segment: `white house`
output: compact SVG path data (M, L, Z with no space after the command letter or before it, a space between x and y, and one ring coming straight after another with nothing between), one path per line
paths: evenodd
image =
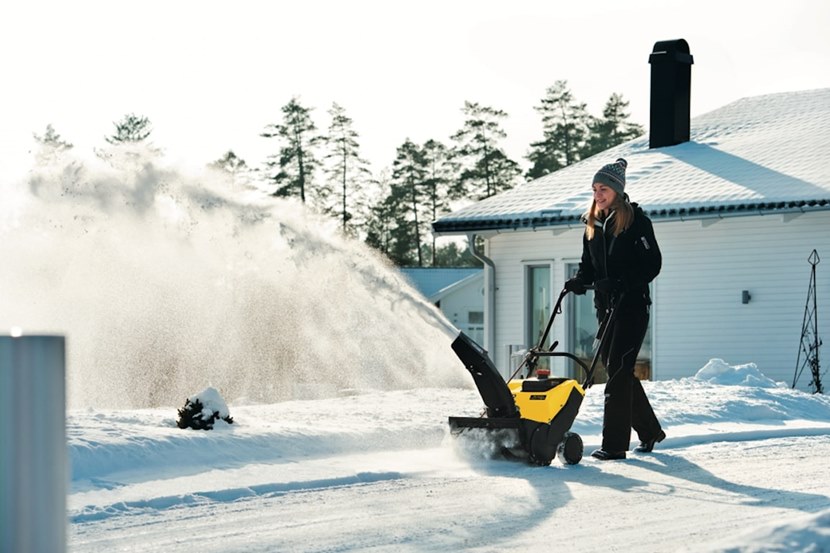
M689 76L692 60L685 40L657 43L651 57L652 77L650 136L637 138L561 170L449 214L432 223L435 234L485 238L485 335L483 345L505 376L517 359L509 351L534 344L557 296L579 261L583 230L580 218L590 204L592 177L601 166L623 156L628 162L626 193L651 217L663 256L663 270L652 285L651 330L641 353L641 368L647 378L670 379L692 375L714 357L733 365L754 362L768 377L791 384L795 373L810 278L809 256L814 249L830 262L830 89L775 94L741 99L689 121ZM553 326L551 340L559 340L559 348L587 355L596 325L588 296L566 298L565 308ZM830 329L830 263L817 265L818 329ZM575 369L555 357L553 373L567 375ZM798 380L798 387L808 389L809 370Z
M400 269L405 276L422 295L439 308L448 320L457 328L479 343L484 339L484 302L483 287L484 277L482 268L457 268L417 267Z

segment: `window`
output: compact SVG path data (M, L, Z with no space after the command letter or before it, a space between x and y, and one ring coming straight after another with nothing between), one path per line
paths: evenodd
M483 344L484 332L484 311L469 311L467 314L467 333L469 337L479 344Z

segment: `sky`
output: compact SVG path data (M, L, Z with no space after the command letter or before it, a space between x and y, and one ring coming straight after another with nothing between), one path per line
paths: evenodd
M714 358L688 378L643 383L668 437L650 454L630 453L625 461L597 461L588 454L600 444L603 384L589 388L571 431L581 435L586 452L579 464L539 467L494 456L496 442L481 435L450 436L445 422L448 415L477 416L483 403L460 362L454 370L468 378L466 387L429 386L410 390L361 389L325 399L253 404L225 396L233 424L217 421L212 431L177 429L177 405L143 410L86 409L69 411L67 423L71 469L68 540L72 552L139 551L302 551L307 552L550 551L552 540L574 551L797 552L826 551L830 544L830 488L826 476L830 439L830 403L827 396L792 390L763 376L753 364L733 366ZM216 396L216 390L194 390L194 397ZM370 369L379 376L392 368L378 365Z
M404 5L400 2L313 0L302 2L228 2L190 0L130 2L37 0L4 4L0 26L3 83L0 104L0 176L17 176L29 169L33 133L43 134L48 123L84 157L114 132L113 122L130 112L149 117L153 125L152 139L176 165L197 169L232 149L250 165L259 167L276 146L259 135L268 124L281 122L281 108L296 96L312 113L318 128L325 130L333 101L344 107L360 137L361 150L376 172L391 165L397 147L408 138L419 144L429 139L446 140L464 124L461 109L467 100L507 111L505 150L525 168L528 144L541 137L541 123L534 108L554 81L567 80L575 97L597 116L612 92L629 100L632 121L648 126L650 68L647 60L655 41L686 38L695 61L692 71L692 117L746 96L830 86L830 4L822 0L735 2L626 1L601 0L589 2L430 0Z

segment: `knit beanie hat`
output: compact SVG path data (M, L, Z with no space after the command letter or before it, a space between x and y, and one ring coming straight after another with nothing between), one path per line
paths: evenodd
M604 165L594 176L594 183L601 183L611 188L620 196L624 196L625 180L625 171L627 166L627 162L624 158L619 158L613 163Z

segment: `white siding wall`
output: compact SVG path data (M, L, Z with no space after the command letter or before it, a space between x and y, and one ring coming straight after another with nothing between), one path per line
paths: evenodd
M676 222L657 225L658 238L664 257L663 270L656 283L659 302L655 304L656 374L659 379L676 378L693 374L711 358L721 358L731 365L754 362L764 374L773 379L792 383L804 315L810 271L807 259L814 247L830 261L830 213L804 214L787 222L779 215L730 218L705 227L700 221ZM817 268L819 332L830 330L830 263L820 263ZM748 290L753 299L746 305L741 303L741 290ZM805 389L811 378L805 373L798 384Z
M698 221L656 222L655 230L663 255L663 270L654 285L654 309L652 313L654 330L653 379L671 379L694 375L710 358L720 358L733 365L752 362L771 379L792 383L806 302L810 266L806 259L815 247L824 260L817 268L819 333L830 345L830 212L803 214L788 221L780 215L735 217L708 224ZM577 259L581 252L581 229L571 229L556 235L550 231L506 233L494 237L488 241L488 254L496 263L496 350L490 354L499 367L506 371L506 345L524 343L524 264L529 261L553 261L552 288L556 294L564 283L565 263ZM554 329L554 338L567 345L563 316ZM823 368L830 366L830 350L822 347L820 358ZM741 290L748 290L753 299L746 305L741 303ZM798 386L805 389L811 377L805 371Z
M472 311L484 312L483 277L470 282L465 286L455 289L441 299L441 310L450 322L459 329L467 332L468 322L468 313Z

